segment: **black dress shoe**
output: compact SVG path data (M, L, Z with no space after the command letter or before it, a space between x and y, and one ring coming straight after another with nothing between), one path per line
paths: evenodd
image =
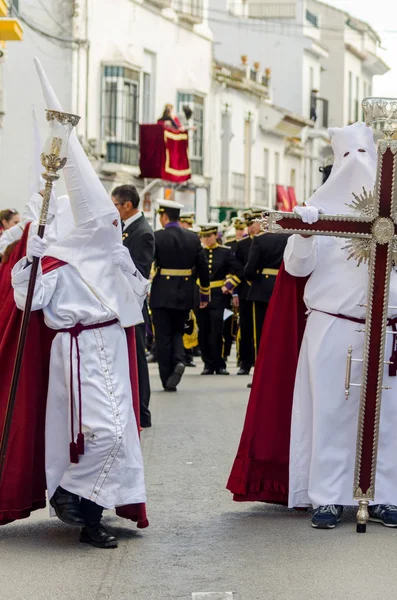
M247 368L240 367L239 372L238 370L237 375L249 375L250 371L250 369L245 369Z
M177 392L177 388L175 387L164 387L164 391L167 392Z
M247 384L247 388L251 389L252 387L252 383L248 383L250 384Z
M185 365L187 367L191 367L195 368L197 366L195 362L194 364L194 361L188 361L190 362L186 362Z
M93 524L95 525L86 524L83 528L80 535L80 542L90 544L95 547L100 548L106 549L111 548L117 548L118 544L116 538L107 531L105 527L101 524Z
M203 371L202 371L201 375L212 375L214 374L214 370L208 367L204 367Z
M50 503L59 519L66 524L73 526L81 526L85 523L81 509L79 497L65 490L59 486L50 500Z
M216 369L216 374L219 375L230 375L230 373L226 370L228 369L222 368L217 370Z
M185 364L183 363L178 363L175 367L173 373L171 374L166 382L165 387L168 389L176 388L177 386L180 382L185 370Z
M150 428L152 426L151 422L141 422L140 425L141 428Z

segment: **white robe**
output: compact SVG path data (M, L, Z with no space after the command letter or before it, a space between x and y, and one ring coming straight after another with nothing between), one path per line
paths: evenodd
M79 457L79 464L70 464L69 445L71 441L70 412L70 334L58 333L53 342L51 352L49 385L46 418L46 469L48 492L50 498L58 486L109 509L127 504L142 503L146 501L142 454L132 402L126 333L118 323L108 327L82 331L78 338L81 358L82 408L83 431L85 439L85 454ZM78 323L89 325L114 320L115 314L101 303L84 282L74 267L65 265L43 276L40 266L33 301L33 310L43 309L46 325L55 330L72 327ZM24 308L31 266L25 269L26 259L22 259L13 269L12 280L16 302L19 308ZM74 430L76 438L78 431L77 349L73 344L74 399Z
M362 325L330 316L319 311L361 318L365 318L366 309L358 305L367 303L368 266L358 266L354 259L347 260L348 251L343 249L347 240L319 236L305 239L297 235L289 239L285 253L285 268L293 276L310 276L305 288L304 298L309 314L299 358L293 401L290 454L289 507L332 504L352 505L360 388L352 387L347 401L344 394L347 348L352 343L354 358L363 359L364 334L356 332ZM384 385L393 387L392 391L384 391L381 409L379 450L376 483L375 503L397 505L397 378L389 376L385 366ZM397 273L393 270L391 277L389 305L397 306ZM361 383L362 363L355 362L352 366L351 382ZM392 350L392 336L388 334L385 360L389 360ZM389 317L397 314L395 310L389 312Z

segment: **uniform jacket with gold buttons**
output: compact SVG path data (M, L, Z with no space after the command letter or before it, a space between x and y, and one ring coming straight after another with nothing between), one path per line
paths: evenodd
M237 259L242 264L244 268L248 261L249 254L252 242L252 238L249 236L247 236L237 242L236 250L235 254ZM250 287L247 282L244 275L243 275L241 284L237 287L237 292L241 300L247 299Z
M243 266L237 259L229 247L216 244L213 248L204 248L209 267L211 296L210 304L210 308L230 308L231 294L222 294L222 286L226 286L232 293L241 282L243 271Z
M259 234L253 238L247 263L244 270L244 274L248 282L251 283L247 298L248 300L268 303L271 297L276 279L277 274L283 260L284 252L287 242L288 236L283 234Z
M200 292L200 300L209 301L209 275L207 259L199 238L195 233L184 229L175 223L168 226L164 229L155 232L155 274L152 282L150 304L151 308L164 308L182 310L192 310L196 304L195 298L196 280L198 277L201 283Z

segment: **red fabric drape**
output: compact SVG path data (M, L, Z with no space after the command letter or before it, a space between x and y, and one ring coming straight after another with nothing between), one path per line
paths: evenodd
M294 187L290 186L287 189L287 195L288 193L290 211L292 211L297 204L296 196Z
M32 511L45 506L44 434L45 412L48 383L49 356L53 333L44 325L42 313L36 312L31 315L20 379L3 477L0 483L0 524L5 524L11 521L28 517ZM21 240L17 243L7 262L0 267L0 362L2 374L0 392L0 433L3 428L22 315L15 305L11 283L11 269L25 255L26 245L29 227L26 227Z
M165 127L160 124L152 125L140 125L140 167L142 177L149 178L158 178L173 182L183 182L189 180L191 176L190 164L188 154L188 133Z
M305 306L303 300L303 292L306 279L293 277L288 274L282 264L266 316L243 430L237 455L226 487L234 494L234 501L260 501L273 503L288 504L288 495L290 431L294 384L299 352L305 324Z
M291 212L292 209L290 203L290 199L286 190L284 186L280 185L276 185L277 193L277 210L287 212Z

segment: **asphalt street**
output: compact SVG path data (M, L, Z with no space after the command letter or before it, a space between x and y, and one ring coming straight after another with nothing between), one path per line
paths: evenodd
M375 524L369 524L367 535L356 535L353 512L347 512L335 531L315 531L310 526L310 515L262 504L235 504L224 486L237 448L248 398L247 377L237 377L235 365L231 365L232 376L200 377L200 367L188 370L177 394L162 393L154 364L151 368L153 393L152 400L153 428L142 433L146 472L150 529L140 530L107 512L105 522L119 536L120 544L118 550L99 550L79 544L77 531L48 516L47 510L39 511L31 518L0 529L0 600L146 600L360 600L365 597L377 600L395 600L397 596L396 576L397 532Z

